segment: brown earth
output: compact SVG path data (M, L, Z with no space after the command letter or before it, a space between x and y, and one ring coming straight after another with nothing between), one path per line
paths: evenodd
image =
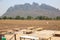
M34 28L39 27L41 27L45 29L46 29L59 30L60 30L60 20L0 20L0 32L3 31L10 29L9 30L16 28L22 29L30 27L36 27Z

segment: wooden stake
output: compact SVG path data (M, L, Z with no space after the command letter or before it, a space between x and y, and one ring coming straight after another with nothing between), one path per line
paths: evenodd
M15 40L16 40L16 34L14 34L14 36Z

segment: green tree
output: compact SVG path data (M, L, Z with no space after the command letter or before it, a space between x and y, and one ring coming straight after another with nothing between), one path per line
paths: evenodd
M0 16L0 21L2 19Z
M46 17L45 20L49 20L49 17Z
M27 16L26 20L27 19L30 20L34 18L31 16Z
M22 17L19 19L23 20L26 18Z
M56 20L60 20L60 16L58 16L57 15Z
M20 19L20 16L16 16L15 19Z
M34 19L43 20L45 18L42 16L38 16Z
M8 17L8 19L14 19L12 17Z
M2 19L7 19L7 16L3 16L5 17L2 17Z
M53 19L45 16L38 16L34 19L43 20L51 20Z

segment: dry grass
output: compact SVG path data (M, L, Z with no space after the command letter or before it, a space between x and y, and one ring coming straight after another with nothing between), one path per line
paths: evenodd
M9 29L10 30L16 28L22 29L30 27L36 27L34 28L38 27L41 27L45 29L49 29L56 30L60 30L60 20L0 20L0 31L4 29L4 31Z

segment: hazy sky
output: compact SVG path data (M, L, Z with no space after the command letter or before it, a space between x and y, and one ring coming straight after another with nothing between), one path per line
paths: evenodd
M52 6L60 9L60 0L0 0L0 16L6 12L9 7L19 4L30 3L32 4L33 2L40 3L38 4L44 3Z

